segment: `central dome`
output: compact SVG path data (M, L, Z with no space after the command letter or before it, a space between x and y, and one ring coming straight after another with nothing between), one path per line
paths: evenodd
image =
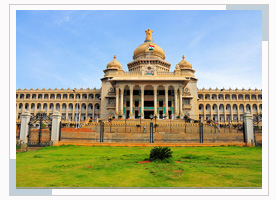
M143 58L150 57L158 57L164 59L165 59L165 53L163 49L159 46L153 42L152 37L152 35L151 37L153 31L149 29L145 31L147 35L147 36L144 43L136 48L134 51L133 59Z

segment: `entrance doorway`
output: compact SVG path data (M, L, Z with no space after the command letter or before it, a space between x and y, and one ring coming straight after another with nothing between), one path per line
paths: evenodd
M162 119L163 119L163 111L159 111L159 118Z
M138 119L138 110L135 110L135 119Z
M144 118L146 119L150 119L150 115L153 115L154 113L154 111L144 111Z
M168 110L169 119L171 119L171 113L173 112L169 111Z
M129 117L130 112L131 111L127 110L126 115L126 119L130 118Z

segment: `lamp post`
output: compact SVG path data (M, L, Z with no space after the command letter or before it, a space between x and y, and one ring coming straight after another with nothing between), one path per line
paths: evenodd
M141 114L138 114L138 116L140 120L140 134L141 132Z
M222 88L220 91L220 92L217 97L217 103L218 117L218 129L220 133L220 121L219 110L218 97L221 93L223 90Z
M79 109L78 108L78 95L77 97L77 104L76 115L75 114L76 120L76 125L75 129L79 128L78 127L78 122L77 117L76 117L78 113ZM74 88L73 92L75 93L76 92Z

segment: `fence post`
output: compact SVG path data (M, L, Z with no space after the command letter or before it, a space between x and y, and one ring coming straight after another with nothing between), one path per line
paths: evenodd
M100 125L100 142L104 142L104 122L101 122Z
M28 140L27 135L28 137L29 129L30 115L29 111L25 110L25 111L21 116L20 134L20 138L19 139L21 144L27 144Z
M51 138L51 143L52 141L53 145L56 145L57 144L59 140L59 136L60 126L61 116L59 112L57 111L55 111L52 115L52 123Z
M150 122L150 143L153 143L153 122Z
M254 134L253 129L253 118L251 113L250 112L246 112L244 115L244 132L246 145L251 146L255 146Z

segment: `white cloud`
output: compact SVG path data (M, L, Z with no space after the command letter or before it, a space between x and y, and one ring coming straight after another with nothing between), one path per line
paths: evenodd
M72 19L71 18L69 15L65 15L67 16L64 16L55 20L55 23L59 25L60 27L63 23L68 22Z

